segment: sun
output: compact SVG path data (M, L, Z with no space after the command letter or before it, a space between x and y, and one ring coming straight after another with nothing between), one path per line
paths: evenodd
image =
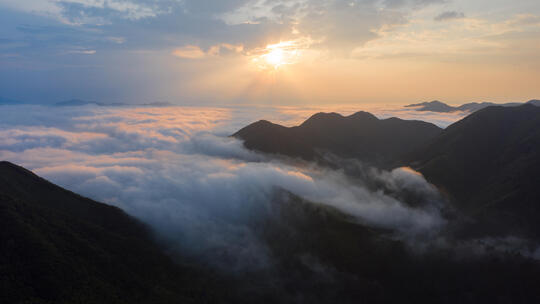
M284 54L283 50L279 48L276 48L264 55L264 59L268 64L273 66L277 69L278 68L285 63L284 60Z
M265 70L272 69L276 70L284 66L296 63L300 55L300 51L298 46L295 41L286 41L268 45L264 48L259 50L257 55L252 59L260 68Z

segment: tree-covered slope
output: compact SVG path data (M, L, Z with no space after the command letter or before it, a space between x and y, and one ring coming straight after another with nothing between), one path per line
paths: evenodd
M0 162L0 266L0 286L3 303L190 303L205 299L201 277L191 270L174 264L156 245L146 227L117 208L90 200L56 186L22 168L7 162Z

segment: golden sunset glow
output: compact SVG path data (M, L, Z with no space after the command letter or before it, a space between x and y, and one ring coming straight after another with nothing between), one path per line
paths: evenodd
M264 59L265 59L268 64L272 65L276 68L283 64L284 61L283 50L278 48L273 50L272 50L267 54L266 54Z
M300 47L297 41L285 41L274 44L269 44L263 49L259 51L261 54L257 55L253 60L261 69L278 69L283 66L293 64L298 62L301 52Z

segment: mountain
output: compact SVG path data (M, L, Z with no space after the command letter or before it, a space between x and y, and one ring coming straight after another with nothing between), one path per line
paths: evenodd
M173 104L166 102L154 102L138 104L118 103L106 103L94 101L88 101L77 99L70 99L72 100L68 100L55 103L54 106L61 106L59 107L68 106L83 106L87 105L108 106L151 106L158 107L169 106Z
M529 103L513 107L493 106L478 111L443 130L425 123L395 119L380 120L368 113L362 112L346 117L334 113L314 115L300 126L289 128L263 121L259 121L240 130L234 136L243 140L247 148L265 152L303 158L309 160L317 159L321 152L329 152L340 157L354 158L372 165L388 168L400 165L410 166L424 174L428 181L436 185L448 196L457 212L461 214L465 222L470 220L471 224L465 226L463 233L473 236L519 236L540 240L540 174L540 108Z
M0 162L0 262L0 300L4 303L183 303L198 302L206 297L202 288L205 284L197 273L186 267L178 266L158 248L146 227L117 208L93 201L63 189L37 176L28 170L7 162Z
M474 112L491 106L495 106L512 107L523 105L523 103L515 103L517 102L499 104L495 103L487 102L478 103L474 102L473 103L469 103L456 107L457 110L460 111Z
M401 242L388 237L385 232L367 228L331 207L311 203L284 191L277 191L265 220L253 223L258 229L254 230L267 245L272 255L272 268L256 272L225 274L212 273L212 277L196 268L176 264L157 247L143 225L120 210L85 198L54 185L23 168L7 162L0 162L0 288L0 300L4 303L323 303L358 303L359 299L371 303L459 303L465 301L472 303L534 303L540 301L540 294L537 283L540 278L540 266L538 262L515 254L491 255L460 260L444 249L418 255L410 250Z
M317 113L300 125L293 127L284 127L264 120L256 122L236 132L233 136L242 139L247 148L269 153L279 154L311 160L320 158L326 151L341 157L361 159L366 162L381 164L397 159L401 154L411 151L437 136L443 130L432 124L419 121L410 121L393 118L380 120L370 113L364 112L359 112L345 117L336 113Z
M278 199L271 207L277 218L271 218L268 223L257 223L261 228L282 276L273 284L281 287L274 291L278 294L293 291L297 301L286 301L278 296L278 303L358 303L360 298L367 303L491 303L499 301L503 303L528 303L540 300L540 290L535 286L540 278L540 262L530 259L525 259L509 249L509 254L490 254L461 258L456 256L457 251L431 247L422 253L416 253L407 245L386 235L384 231L367 228L336 211L320 205L311 203L289 194L287 199Z
M144 106L159 107L163 107L172 106L173 104L169 102L162 101L159 101L155 102L151 102L139 104L134 104L137 105Z
M472 102L474 103L469 103L461 105L462 106L455 107L456 111L462 111L469 112L471 113L491 106L495 106L512 107L523 105L523 103L508 103L500 104L488 102L476 103L478 102Z
M432 101L430 102L426 102L415 104L406 105L405 107L410 108L418 108L415 110L419 111L423 111L444 112L450 112L457 111L455 107L450 106L442 102L438 101Z
M454 204L461 210L477 219L480 227L490 233L521 234L540 239L540 179L540 108L529 104L516 107L489 107L474 113L447 128L427 145L413 153L409 160L413 167L423 173L429 181L445 190L453 199Z
M531 100L526 103L531 104L536 106L540 106L540 100Z
M94 101L88 101L77 99L70 99L72 100L61 101L54 104L56 106L81 106L93 104L94 105L101 105L101 103Z
M406 105L405 108L415 108L416 111L427 111L443 113L447 113L459 111L463 111L471 113L491 106L502 106L509 107L522 105L522 103L511 103L499 104L488 102L476 103L478 102L468 103L454 107L439 101L434 101L430 102L426 102L414 104ZM529 103L534 103L534 101L529 101ZM539 103L535 105L540 105Z
M0 105L10 105L25 104L25 102L20 101L7 98L1 97L0 98Z
M61 106L59 107L68 106L83 106L88 105L107 106L118 106L127 105L123 103L105 103L94 101L89 101L78 99L70 99L72 100L68 100L55 103L54 106Z

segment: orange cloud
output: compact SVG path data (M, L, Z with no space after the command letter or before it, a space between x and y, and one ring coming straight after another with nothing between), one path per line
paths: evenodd
M203 58L207 55L206 54L200 47L192 45L188 45L180 48L175 49L172 53L174 56L182 58L191 59L199 59Z

